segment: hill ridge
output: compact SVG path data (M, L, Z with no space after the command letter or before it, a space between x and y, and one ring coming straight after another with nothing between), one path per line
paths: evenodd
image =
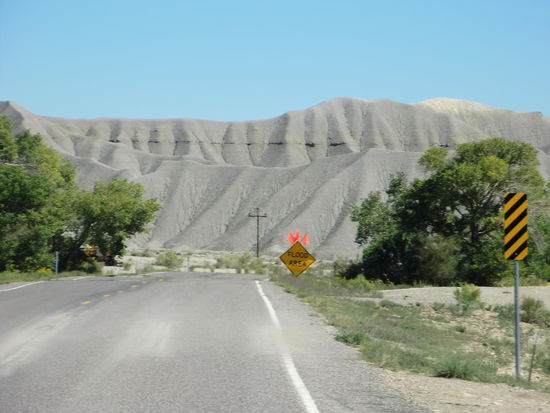
M132 241L132 246L181 249L253 250L256 224L247 216L250 209L259 207L268 213L269 218L263 221L261 240L263 250L275 255L287 249L286 232L297 229L310 234L310 248L319 257L356 256L360 249L354 244L355 226L349 218L350 205L359 203L370 191L383 189L392 173L402 171L413 177L422 175L416 164L422 152L431 147L442 145L450 146L491 137L501 137L530 143L540 150L541 170L546 176L550 175L550 118L534 113L519 113L458 99L438 98L412 104L405 104L386 99L366 100L340 96L303 110L290 111L276 117L257 121L221 122L196 119L126 119L106 118L77 120L35 115L13 102L0 102L0 113L12 118L16 131L27 129L41 134L47 144L69 158L77 167L79 185L90 188L98 179L107 180L121 176L144 184L149 197L158 197L165 207L159 214L151 233L137 237Z

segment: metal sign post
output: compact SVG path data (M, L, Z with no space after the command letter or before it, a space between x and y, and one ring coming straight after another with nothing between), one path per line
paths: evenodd
M515 329L515 347L516 379L521 379L521 373L520 357L521 345L520 316L519 273L519 261L523 260L528 254L528 249L527 244L528 236L527 225L528 221L527 206L527 197L526 193L521 192L517 193L505 193L504 209L505 217L504 226L505 232L504 241L505 245L504 250L504 258L508 260L514 260L515 271L514 284Z
M519 287L519 261L514 261L515 266L514 289L514 297L515 319L515 369L516 379L521 379L520 356L521 343L520 320L520 310Z

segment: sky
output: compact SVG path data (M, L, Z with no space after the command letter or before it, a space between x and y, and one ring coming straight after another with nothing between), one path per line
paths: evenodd
M550 1L434 0L395 1L343 0L214 1L70 0L0 0L0 101L12 100L35 114L73 118L117 117L132 118L196 118L224 121L239 121L271 118L291 110L304 109L337 96L350 96L368 100L382 98L408 103L439 97L463 99L521 112L539 111L550 117Z

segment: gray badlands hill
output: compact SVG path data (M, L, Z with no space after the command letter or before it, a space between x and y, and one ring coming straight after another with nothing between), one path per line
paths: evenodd
M140 120L136 119L67 119L34 115L12 102L0 102L0 113L11 118L17 131L28 129L43 136L47 144L69 158L77 166L79 183L89 188L96 181L122 176L144 184L150 197L157 197L163 205L151 232L132 240L133 246L182 250L202 249L235 251L254 250L256 222L247 215L253 208L258 207L269 216L261 222L261 245L264 252L278 255L291 245L286 240L287 232L297 229L309 233L310 247L317 257L354 256L359 252L353 241L356 229L349 217L350 206L359 203L370 191L384 188L391 174L402 170L412 177L422 174L415 164L424 150L439 145L453 145L493 137L501 137L530 143L540 150L541 170L546 176L550 175L550 118L538 113L518 113L470 102L450 99L435 99L409 105L386 100L367 101L353 98L336 98L305 110L289 112L273 119L244 122L219 122L191 119Z

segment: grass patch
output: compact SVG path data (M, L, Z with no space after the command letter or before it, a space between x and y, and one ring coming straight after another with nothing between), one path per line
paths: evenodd
M341 331L337 339L348 344L359 345L364 359L381 366L393 369L400 369L431 374L435 367L435 361L447 355L451 349L460 348L466 342L465 335L452 330L442 330L433 325L430 320L425 319L420 315L421 309L416 307L405 307L384 300L379 304L368 301L359 302L348 299L312 296L310 295L305 298L312 306L325 315L329 323Z
M436 367L434 376L439 377L452 378L456 378L465 380L476 381L491 382L495 380L496 373L497 369L496 366L484 363L472 356L467 354L451 354L440 360Z
M65 277L86 276L91 274L83 272L71 271L73 272L64 272L57 274L50 272L33 272L29 273L13 272L4 272L0 273L0 284L20 282L45 281Z
M354 345L356 346L360 345L364 338L365 337L363 333L357 332L347 332L349 333L338 334L335 338L339 341L350 345Z
M381 367L443 377L450 377L476 381L505 383L550 392L547 384L518 381L511 375L497 375L498 370L509 371L514 359L513 338L507 337L513 334L510 306L496 306L491 309L498 314L486 313L483 317L475 316L476 324L483 320L493 320L491 326L495 331L470 325L471 309L486 311L477 287L468 286L458 289L455 295L458 304L451 306L435 303L430 307L402 306L388 300L373 301L353 299L353 295L373 296L377 289L370 290L329 277L301 276L297 278L280 273L272 275L272 280L289 292L297 294L325 317L328 323L338 330L336 340L357 347L365 360ZM550 375L550 358L546 357L546 349L541 348L535 369L540 373ZM528 340L525 336L522 341L526 355ZM540 306L532 305L537 315Z

